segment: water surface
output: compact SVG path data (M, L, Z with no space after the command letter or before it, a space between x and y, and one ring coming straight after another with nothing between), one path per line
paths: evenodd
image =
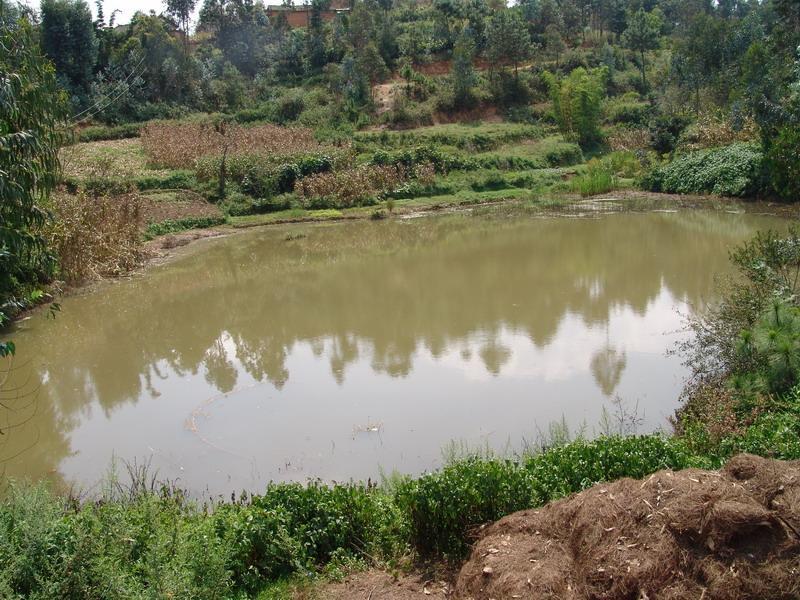
M641 432L659 429L676 407L685 371L677 357L665 354L682 337L683 314L713 297L714 275L729 271L728 249L764 228L783 226L777 218L689 210L672 213L611 214L595 218L488 218L461 214L434 218L283 227L258 230L197 244L178 259L141 275L65 299L55 321L39 313L12 332L19 351L7 387L25 391L3 415L5 423L0 449L8 475L53 478L88 487L106 472L112 458L149 460L163 478L175 479L193 491L259 490L268 480L376 478L382 470L417 473L437 466L448 441L515 449L558 420L596 434L602 412L617 396L638 410Z

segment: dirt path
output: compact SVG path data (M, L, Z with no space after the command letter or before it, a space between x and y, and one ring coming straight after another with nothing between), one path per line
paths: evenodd
M403 83L399 81L392 81L377 85L373 88L373 94L376 106L376 114L381 115L391 110L394 104L394 100L398 92L398 88Z
M446 580L418 573L414 573L395 577L385 572L378 570L372 570L352 575L344 582L328 585L318 590L317 597L321 600L405 600L442 599L450 597L452 583Z

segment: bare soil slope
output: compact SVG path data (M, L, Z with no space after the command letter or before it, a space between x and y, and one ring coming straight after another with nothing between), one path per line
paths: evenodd
M713 600L800 598L800 461L784 462L743 455L733 458L721 472L695 470L659 472L642 481L627 479L596 487L542 508L513 514L486 528L459 576L454 597L473 600L520 598L531 599L622 599L641 600L698 598Z

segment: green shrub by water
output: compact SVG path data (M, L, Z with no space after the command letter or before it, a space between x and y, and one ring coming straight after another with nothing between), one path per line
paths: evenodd
M208 228L224 224L227 219L223 216L211 216L207 217L189 217L180 219L163 221L149 224L145 231L145 239L151 239L164 235L177 233L191 229L199 229Z
M666 164L655 168L642 179L642 186L646 189L657 192L693 194L711 193L724 196L748 197L755 195L761 191L763 184L763 153L758 145L743 143L738 143L726 147L694 152L681 156Z

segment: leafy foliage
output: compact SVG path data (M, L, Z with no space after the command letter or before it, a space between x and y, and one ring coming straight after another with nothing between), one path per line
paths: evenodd
M562 132L568 140L576 141L582 146L587 146L597 142L601 139L600 124L603 100L605 96L605 80L607 73L605 68L587 70L581 67L572 71L568 77L560 80L548 74L547 79L557 121Z
M642 181L643 187L652 191L689 194L713 193L719 195L745 197L754 195L763 189L763 154L757 145L739 143L726 147L690 153L679 157L671 162L653 169Z
M25 306L31 289L51 275L54 267L54 259L40 231L48 219L44 204L50 192L57 183L59 166L57 150L62 141L61 123L65 115L64 99L58 91L54 71L35 47L32 29L25 24L14 30L0 28L0 326L8 315ZM0 343L0 357L13 351L13 346Z
M784 199L790 201L800 201L800 127L787 126L781 129L776 138L772 142L766 154L766 164L770 177L770 182L775 191Z

